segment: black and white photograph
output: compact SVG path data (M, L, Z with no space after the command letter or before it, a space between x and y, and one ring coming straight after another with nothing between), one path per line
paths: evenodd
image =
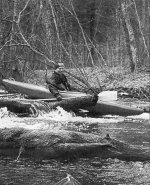
M150 185L150 0L0 0L0 185Z

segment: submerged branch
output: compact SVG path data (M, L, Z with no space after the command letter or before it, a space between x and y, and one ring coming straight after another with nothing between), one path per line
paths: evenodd
M22 128L7 128L3 129L0 129L0 155L11 156L16 156L19 149L19 153L24 157L28 157L42 159L66 159L70 160L77 159L82 157L86 157L97 156L104 159L109 158L117 158L122 160L133 161L146 161L150 159L150 151L148 150L142 149L111 138L107 134L104 139L97 135L78 132L61 130L55 131L51 131L50 129L46 130L29 130ZM19 160L20 155L18 155ZM8 151L9 148L9 153Z

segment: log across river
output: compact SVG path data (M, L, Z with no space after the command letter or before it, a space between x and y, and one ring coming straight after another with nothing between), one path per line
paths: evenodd
M124 105L123 103L120 103L105 101L98 100L98 96L96 95L85 95L87 96L77 97L65 99L59 102L54 99L36 99L38 100L19 98L1 98L0 101L0 108L5 107L7 107L9 111L16 113L19 116L32 116L37 117L40 112L40 111L49 112L55 109L59 106L68 111L78 112L82 109L86 110L89 114L98 115L100 116L109 114L114 115L126 116L133 115L137 115L141 114L145 112L150 112L149 108L148 106L144 108L138 108L131 106Z
M20 128L15 128L7 129L0 129L0 155L5 155L16 156L21 154L24 157L28 157L42 159L56 159L54 158L60 159L64 158L65 159L72 159L82 157L94 156L98 156L101 158L116 158L124 160L128 160L137 161L135 160L143 161L150 160L150 150L143 150L140 148L134 147L119 141L111 139L108 134L105 138L92 134L87 134L79 132L67 131L66 130L54 132L50 130L44 131L36 130L38 131L32 131Z
M16 98L17 99L8 98L10 99L6 98L0 99L0 108L5 107L7 107L9 111L16 113L17 115L26 116L38 116L38 115L40 111L49 112L55 109L59 106L63 108L68 111L73 110L71 111L76 111L79 109L80 109L91 106L95 106L99 97L95 96L87 95L89 96L73 98L69 99L63 100L59 102L55 100L56 101L44 102L46 101L36 100L24 99Z

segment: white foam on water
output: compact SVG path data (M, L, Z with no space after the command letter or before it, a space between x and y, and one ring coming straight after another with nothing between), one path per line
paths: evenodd
M28 117L24 118L16 117L18 116L8 111L6 107L0 109L0 127L1 129L6 128L11 128L16 127L28 129L41 129L39 130L46 129L50 129L52 128L54 130L58 130L61 126L60 124L54 125L55 124L45 123L45 120L43 119Z
M6 128L11 128L16 127L28 129L40 129L42 127L42 123L31 124L27 124L27 123L24 119L18 118L3 118L5 119L0 119L0 127L1 129ZM31 123L31 120L28 121ZM45 125L44 123L43 125Z
M6 109L8 108L1 108L0 111L0 128L6 128L19 127L27 129L53 129L53 131L56 130L56 131L62 128L67 127L67 125L73 124L78 122L83 123L116 123L121 121L125 121L123 117L111 117L111 116L100 118L94 118L77 116L72 112L68 112L63 109L64 108L58 107L57 110L52 111L49 113L42 114L35 118L30 117L22 118L18 117L14 114L10 114L10 112Z
M150 120L150 113L143 113L139 115L129 116L127 116L127 118L138 119Z
M8 107L2 107L4 108L0 108L0 119L5 118L12 117L16 117L16 115L15 114L8 111L7 108Z
M57 110L53 111L51 111L51 112L47 114L41 115L39 117L47 119L49 119L57 121L74 122L83 122L98 123L96 122L103 123L107 122L111 123L111 122L113 123L122 121L125 119L122 117L116 116L114 117L108 116L108 119L107 117L97 118L86 117L76 116L74 113L65 111L63 108L59 107L57 107ZM115 118L117 119L114 119Z

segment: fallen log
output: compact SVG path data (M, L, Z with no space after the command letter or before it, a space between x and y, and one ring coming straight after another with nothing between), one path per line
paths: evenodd
M90 95L86 95L88 96L80 97L72 98L60 101L61 102L57 102L53 103L53 101L50 105L51 108L54 109L59 106L65 109L66 110L73 110L75 111L79 109L83 109L89 106L93 106L96 105L96 104L98 100L98 96L96 95L92 96Z
M109 135L105 135L107 136L100 141L103 143L103 140L105 144L107 142L113 147L109 149L109 153L107 153L107 157L113 158L117 158L122 160L131 161L149 161L150 159L150 148L146 149L144 149L141 147L130 145L126 143L119 141L115 139L110 138Z
M18 158L17 156L29 157L33 158L44 159L46 158L51 159L53 158L58 159L72 159L85 156L94 155L98 152L102 152L104 148L110 147L110 143L102 143L98 141L102 138L101 137L91 134L86 134L78 132L68 131L64 131L64 130L56 132L47 131L31 130L27 130L20 128L6 128L0 130L0 155L11 156Z
M27 116L32 115L37 116L38 114L38 113L34 106L29 102L24 102L17 99L0 99L0 108L5 107L7 107L8 110L21 116L22 115Z
M150 160L150 150L144 150L140 148L134 147L128 144L112 139L109 137L101 138L100 136L92 134L87 134L79 132L67 131L61 130L57 132L53 132L49 130L44 131L36 130L26 130L22 128L6 128L0 130L0 155L11 156L15 157L17 160L20 157L27 157L39 159L65 159L69 160L76 159L82 157L90 157L97 156L104 159L109 158L117 158L122 160L135 161L143 161Z
M42 111L49 112L54 109L55 109L59 106L68 111L77 111L78 109L82 109L89 106L94 106L96 103L98 99L98 97L97 96L93 96L89 95L84 97L79 97L67 99L63 100L59 102L58 101L54 102L48 102L24 99L0 99L0 108L5 107L7 107L8 110L15 113L19 115L33 116L37 116L39 113L39 111Z

